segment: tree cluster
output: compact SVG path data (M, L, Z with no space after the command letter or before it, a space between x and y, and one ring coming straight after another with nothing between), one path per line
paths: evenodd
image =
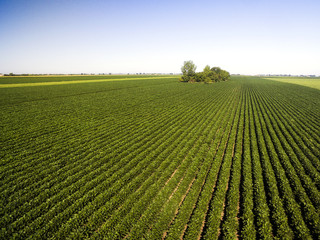
M230 79L230 73L218 67L214 67L210 68L209 64L204 68L202 72L197 72L196 74L196 68L195 64L191 61L185 61L182 67L181 68L182 74L183 74L179 80L182 82L199 82L210 83L215 82L226 81Z

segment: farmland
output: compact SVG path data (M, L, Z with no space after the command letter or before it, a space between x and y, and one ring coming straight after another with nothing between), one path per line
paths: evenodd
M268 79L276 81L279 81L289 83L296 84L309 87L319 89L320 91L320 79L318 76L317 78L315 77L311 78L307 77L274 77L270 78L266 78Z
M36 77L0 77L0 156L1 160L0 185L0 239L227 239L293 239L320 239L320 90L268 79L238 76L229 81L210 84L194 83L180 83L177 76L155 77L131 76L129 81L119 77Z

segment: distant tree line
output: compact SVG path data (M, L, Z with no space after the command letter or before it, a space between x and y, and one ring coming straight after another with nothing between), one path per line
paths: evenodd
M182 74L183 74L179 80L182 82L199 82L210 83L215 82L226 81L230 79L230 73L218 67L214 67L210 68L209 64L204 68L202 72L196 72L196 65L192 62L194 61L185 61L182 67L181 68Z

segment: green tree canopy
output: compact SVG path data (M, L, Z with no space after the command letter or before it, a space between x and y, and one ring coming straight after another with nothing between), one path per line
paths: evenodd
M196 66L193 62L194 61L188 60L190 61L184 61L184 63L182 67L181 66L181 70L183 74L184 75L193 76L195 73L197 67Z
M181 69L183 75L180 79L180 81L185 82L202 82L209 83L213 82L226 81L230 79L230 73L224 70L219 67L214 67L210 68L210 66L206 65L202 72L198 72L198 73L195 72L196 68L195 64L191 60L189 61L185 61Z
M195 72L197 67L196 66L193 62L194 61L188 60L190 61L184 61L183 66L182 65L181 70L183 74L181 78L180 77L180 81L185 82L193 82L194 80L194 75L197 73Z
M203 70L203 73L207 76L210 74L211 70L210 66L208 65L207 64Z

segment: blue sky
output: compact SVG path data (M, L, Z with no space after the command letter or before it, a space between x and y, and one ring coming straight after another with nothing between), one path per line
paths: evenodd
M151 73L155 72L178 73L184 60L193 60L201 72L205 65L218 66L232 73L247 74L320 74L320 0L268 0L229 0L211 1L199 0L195 1L165 0L93 0L89 1L81 0L0 0L0 73L82 73L133 73L140 72Z

